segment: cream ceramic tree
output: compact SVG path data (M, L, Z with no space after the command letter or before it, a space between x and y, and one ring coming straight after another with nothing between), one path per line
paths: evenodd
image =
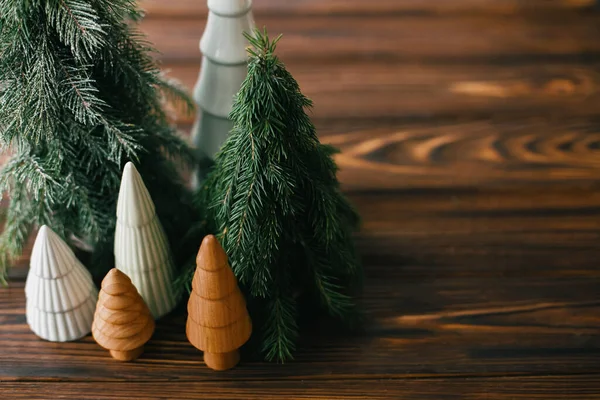
M247 74L247 55L246 51L247 41L243 36L244 32L254 32L254 22L251 9L252 4L251 0L208 0L209 14L205 30L200 42L200 49L203 55L201 71L194 90L194 99L200 109L192 133L195 146L202 164L209 164L226 139L232 127L232 123L228 116L231 111L234 98Z
M78 339L90 333L98 293L90 274L78 260L65 242L49 228L43 225L38 232L31 256L30 268L25 286L26 302L26 314L27 322L34 333L45 340L60 342L71 341Z
M154 204L146 187L134 165L130 162L125 165L122 178L117 207L117 219L114 248L115 262L116 267L130 277L133 283L148 306L154 318L160 318L172 310L176 304L176 297L172 288L173 272L173 259L169 245L160 222L157 217Z

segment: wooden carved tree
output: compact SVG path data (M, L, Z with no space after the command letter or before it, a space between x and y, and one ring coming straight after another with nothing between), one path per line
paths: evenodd
M252 324L246 308L245 300L239 288L235 277L229 265L226 253L213 235L209 235L203 239L196 261L197 267L192 284L192 291L188 304L188 315L186 330L188 340L197 348L204 351L204 360L207 366L215 370L225 370L234 367L239 361L239 348L249 339L252 329Z
M112 357L121 361L132 361L142 354L144 345L153 334L155 326L154 320L148 307L127 275L113 267L103 280L96 309L92 330L93 337L99 345L109 350Z

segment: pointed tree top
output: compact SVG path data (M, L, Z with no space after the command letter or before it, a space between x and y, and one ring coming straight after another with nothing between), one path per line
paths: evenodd
M228 265L228 258L224 250L217 239L214 235L207 235L203 240L196 259L197 267L206 271L216 271L221 269Z
M33 247L30 265L31 271L40 278L47 279L57 279L67 274L72 270L73 266L79 264L79 262L70 248L60 237L47 226L43 225L39 230Z
M150 221L155 215L155 206L145 185L139 173L132 162L128 162L125 166L123 171L117 206L117 217L119 221L129 226L139 227L144 225Z
M110 295L117 295L135 291L137 294L137 290L132 283L130 278L124 273L116 268L112 268L108 273L103 280L101 284L102 291Z
M73 312L79 315L87 313L87 309L80 307L96 300L97 292L90 274L79 261L65 242L48 227L44 225L39 230L31 257L30 269L25 286L28 310L35 307L37 313L60 313ZM46 323L29 319L29 323L39 327ZM44 333L40 335L46 337Z
M233 17L237 16L242 15L248 12L252 5L252 0L208 0L208 8L213 12L225 16L229 16Z

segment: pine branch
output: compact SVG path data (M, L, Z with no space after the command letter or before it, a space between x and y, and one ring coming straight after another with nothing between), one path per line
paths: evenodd
M270 361L277 361L282 362L293 359L293 353L295 350L295 344L299 335L297 323L296 302L291 294L282 292L269 301L266 312L268 316L265 324L266 328L264 334L262 346L266 359Z
M188 165L193 161L192 150L176 134L163 109L163 87L158 68L152 57L153 48L132 25L132 19L139 20L142 14L133 0L0 0L0 140L3 150L14 151L13 159L0 173L0 187L9 192L5 229L0 239L5 250L0 268L0 279L4 278L7 265L22 251L26 238L36 224L47 224L64 237L76 237L97 250L92 259L102 260L104 269L110 267L110 248L115 222L115 210L122 166L128 160L136 161L157 206L171 242L189 227L196 218L188 190L177 171L176 165ZM172 83L170 93L186 102L192 101Z
M178 81L168 77L161 73L160 78L158 81L157 86L161 91L163 96L172 103L177 106L180 106L187 116L192 115L196 112L196 104L190 97L186 88Z
M14 259L21 254L27 242L32 227L34 223L34 216L31 204L25 201L25 194L23 190L17 188L11 192L12 198L6 211L4 225L4 229L0 235L0 283L5 284L6 280L5 272L11 265Z
M293 293L303 293L331 315L348 322L357 310L350 293L361 272L352 241L352 233L357 223L357 215L341 192L336 175L337 167L332 157L336 149L320 144L314 127L305 111L313 103L302 94L298 85L274 53L278 39L270 40L265 32L256 31L253 35L246 36L252 45L247 77L236 97L230 117L235 123L229 137L216 157L214 168L198 195L201 205L208 205L208 226L216 227L235 274L242 284L250 305L255 305L251 312L262 335L262 348L266 359L282 361L291 358L298 334L297 321L298 305Z
M73 55L80 60L90 60L105 43L105 33L99 21L99 17L89 2L78 0L46 0L46 4L45 11L47 15L49 24L55 29L60 40L71 48Z

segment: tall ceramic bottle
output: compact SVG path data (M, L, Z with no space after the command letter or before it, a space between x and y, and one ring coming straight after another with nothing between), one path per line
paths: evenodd
M198 106L199 111L193 129L192 135L200 161L196 182L201 179L227 137L232 127L232 123L228 117L232 107L234 98L247 74L247 55L246 50L247 42L243 35L244 32L252 32L254 28L251 0L208 0L209 13L206 27L200 42L200 50L203 55L201 71L194 89L194 99Z

